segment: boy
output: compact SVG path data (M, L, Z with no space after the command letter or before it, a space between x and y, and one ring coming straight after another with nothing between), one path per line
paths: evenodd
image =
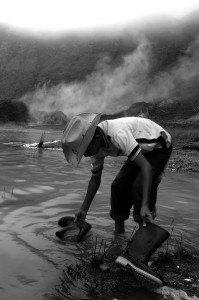
M157 190L158 186L161 181L162 175L172 151L171 138L170 134L160 126L149 119L136 117L128 117L111 120L100 121L101 114L84 113L74 117L71 120L63 133L62 142L63 151L68 162L79 163L83 155L91 157L91 169L92 175L88 185L86 196L79 210L76 214L76 219L85 220L87 213L95 195L100 185L105 156L126 156L127 159L111 185L111 207L110 216L115 220L115 233L123 233L125 229L124 223L129 217L131 207L134 206L134 210L133 214L135 222L139 223L139 228L128 243L124 253L116 258L116 262L128 268L139 281L144 285L151 288L156 288L164 285L161 277L148 267L148 261L151 256L169 236L168 231L153 223L156 213L156 206Z
M128 219L131 207L134 206L134 220L140 224L146 225L146 222L152 222L156 214L156 207L157 189L161 179L164 170L172 151L171 141L171 137L169 133L157 124L149 119L136 117L128 117L100 122L100 114L83 113L72 118L64 132L62 139L62 147L67 161L78 165L83 155L91 157L91 169L92 175L88 186L86 195L81 207L76 214L76 219L85 219L90 206L97 191L100 185L105 156L126 156L127 160L116 177L111 186L111 208L110 215L115 221L115 232L120 233L124 232L124 221Z

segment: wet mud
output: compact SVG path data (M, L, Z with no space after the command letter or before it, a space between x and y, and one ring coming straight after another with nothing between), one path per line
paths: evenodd
M170 159L168 164L168 168L175 172L175 171L192 172L199 172L199 149L197 150L188 148L184 149L180 148L174 148Z

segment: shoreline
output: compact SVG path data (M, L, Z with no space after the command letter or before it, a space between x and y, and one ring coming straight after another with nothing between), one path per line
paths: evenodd
M195 150L186 150L179 148L175 148L174 146L173 151L169 160L167 168L171 170L171 171L175 171L192 172L192 173L197 172L195 173L199 172L199 151Z
M199 172L199 132L198 128L193 128L189 126L186 128L181 128L175 127L171 126L173 127L166 127L166 130L171 134L173 146L173 150L170 159L169 158L168 168L172 170L172 171Z
M199 172L199 131L197 128L193 128L189 126L185 129L186 128L175 126L170 127L165 125L165 129L171 134L173 143L173 150L167 166L167 168L172 171L195 172ZM15 125L11 123L12 124L8 123L4 124L0 124L1 130L11 130L15 129L16 131L19 129L30 130L34 130L51 131L51 130L60 132L61 135L64 127L63 125L35 125L29 126L22 124ZM38 144L40 137L38 134ZM50 141L45 140L44 143L48 142Z

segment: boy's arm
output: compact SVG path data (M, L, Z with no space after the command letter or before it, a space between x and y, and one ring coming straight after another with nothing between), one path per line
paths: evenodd
M85 219L90 206L99 187L101 182L101 173L100 173L96 175L92 175L88 185L86 195L84 200L79 211L75 214L77 220L78 219Z

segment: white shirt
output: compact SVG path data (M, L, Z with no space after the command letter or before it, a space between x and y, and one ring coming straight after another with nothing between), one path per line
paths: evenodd
M98 153L91 157L91 170L93 174L97 174L102 171L105 157L108 156L126 156L133 161L140 151L144 153L154 150L156 148L162 148L161 139L164 141L166 146L169 147L171 144L171 137L169 133L160 126L151 120L145 118L135 117L125 117L112 120L106 120L98 124L98 127L101 127L106 147L101 147Z

